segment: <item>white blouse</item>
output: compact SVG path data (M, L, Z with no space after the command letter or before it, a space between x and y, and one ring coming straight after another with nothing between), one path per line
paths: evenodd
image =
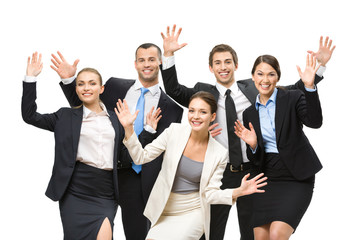
M103 111L97 114L97 113L90 111L87 107L83 106L83 117L78 147L76 160L97 168L107 170L113 170L114 145L115 131L109 118L109 116L104 104L100 103Z

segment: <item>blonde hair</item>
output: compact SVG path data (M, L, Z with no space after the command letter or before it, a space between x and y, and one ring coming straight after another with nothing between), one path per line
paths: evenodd
M84 72L88 72L95 73L97 75L98 75L100 82L101 87L103 85L102 78L101 74L96 70L97 69L86 67L88 68L83 68L82 71L81 69L77 75L76 80L80 74Z

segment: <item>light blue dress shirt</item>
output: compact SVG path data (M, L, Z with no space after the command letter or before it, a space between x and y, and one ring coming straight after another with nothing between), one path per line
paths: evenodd
M266 153L279 153L277 148L276 139L275 119L276 101L278 90L276 87L273 93L267 102L266 105L261 104L260 99L260 95L257 96L255 104L256 109L259 113L260 126L262 135L264 148ZM316 91L316 88L312 89L306 88L305 86L305 90L309 92L313 92ZM254 150L252 149L253 153L255 153L257 148Z
M279 153L277 147L276 141L275 122L276 97L277 97L278 90L276 87L273 93L267 102L266 105L261 104L259 95L257 96L255 106L259 113L260 126L262 135L264 148L266 153Z

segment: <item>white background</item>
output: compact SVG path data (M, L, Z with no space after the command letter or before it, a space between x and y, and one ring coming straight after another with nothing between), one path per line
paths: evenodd
M293 84L298 78L296 63L304 68L306 50L317 50L320 35L330 36L337 47L324 75L325 79L318 85L324 117L323 126L318 130L304 129L324 166L317 176L313 199L309 208L292 239L347 239L345 231L347 221L346 174L348 167L346 154L347 138L346 82L347 30L348 21L344 1L335 0L327 1L318 0L300 1L251 1L152 1L62 0L58 1L40 0L1 1L0 8L1 38L0 46L1 96L2 103L0 131L1 135L0 199L1 239L62 239L62 230L59 214L58 204L45 197L45 192L53 164L54 149L53 134L25 124L21 119L20 108L22 89L22 80L25 73L27 56L36 50L43 54L44 69L38 80L38 111L42 113L53 112L68 105L60 89L58 76L50 67L50 54L60 50L71 63L77 58L81 60L77 70L90 66L99 70L105 80L112 76L128 78L135 78L134 51L140 43L149 42L162 46L161 32L174 23L183 28L180 42L188 42L187 46L176 54L179 82L191 87L198 81L214 83L215 79L208 69L208 54L212 47L220 43L227 43L237 51L239 58L239 68L235 75L237 79L249 78L252 65L257 56L270 53L278 58L282 71L281 85ZM226 231L226 239L239 239L235 208L233 207ZM115 239L124 239L119 210L115 223Z

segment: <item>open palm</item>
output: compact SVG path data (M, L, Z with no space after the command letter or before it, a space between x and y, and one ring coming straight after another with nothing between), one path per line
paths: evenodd
M257 136L252 124L250 122L249 124L250 130L244 127L244 126L238 119L235 123L234 130L235 128L235 134L245 142L253 149L255 149L257 144Z
M123 102L119 99L117 103L116 104L115 112L121 124L124 128L131 127L133 127L133 124L136 118L139 111L138 109L134 114L131 114L130 112L126 100L123 101Z
M39 57L37 52L36 52L32 54L32 58L28 57L27 63L27 67L26 74L28 76L34 76L34 77L38 76L41 72L43 67L43 63L41 62L42 56L43 55L39 54Z
M167 28L167 32L166 37L162 32L161 35L163 39L163 42L164 56L171 56L175 53L174 52L182 48L188 44L186 43L180 44L178 43L178 39L181 33L182 29L182 28L179 29L177 33L175 33L176 27L174 24L171 32L169 25Z

